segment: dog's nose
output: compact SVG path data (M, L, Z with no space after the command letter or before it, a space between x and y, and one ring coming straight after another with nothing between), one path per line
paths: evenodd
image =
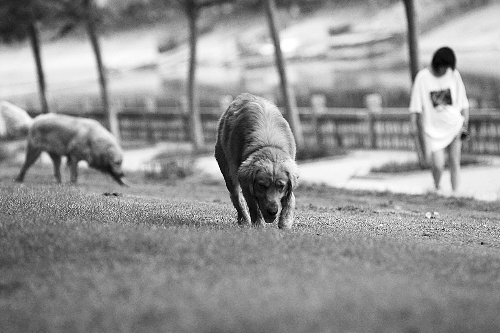
M272 206L267 208L267 213L271 216L276 216L278 212L278 207L276 206Z

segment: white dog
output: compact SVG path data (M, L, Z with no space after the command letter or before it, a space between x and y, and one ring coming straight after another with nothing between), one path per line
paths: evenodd
M27 112L23 109L9 102L5 101L0 101L0 140L14 140L26 137L29 129L33 122L33 120Z
M121 185L125 185L121 166L123 157L123 153L115 137L98 122L91 119L51 113L40 115L34 118L28 133L26 157L25 161L16 180L22 182L27 171L44 151L48 153L53 161L55 178L60 184L61 180L60 166L62 156L67 156L70 171L70 182L77 183L77 165L80 160L88 161L89 166L108 174Z

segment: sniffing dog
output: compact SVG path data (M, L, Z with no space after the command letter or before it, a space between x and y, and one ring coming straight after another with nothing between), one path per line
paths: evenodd
M288 229L292 227L294 218L295 198L293 191L297 187L298 173L298 168L295 161L296 147L295 141L289 125L276 106L265 99L246 93L237 96L222 115L219 121L217 141L215 147L215 157L223 176L233 204L238 212L238 225L251 224L255 226L261 226L263 221L271 223L278 219L278 227Z
M77 183L77 163L82 160L87 161L89 166L110 175L117 182L121 185L127 185L123 178L122 165L123 153L115 137L96 120L65 115L49 113L40 115L34 118L29 130L27 140L26 159L16 180L22 182L28 169L33 165L43 151L47 152L51 157L54 167L54 174L57 182L61 184L61 175L60 168L62 156L67 156L70 171L70 182Z

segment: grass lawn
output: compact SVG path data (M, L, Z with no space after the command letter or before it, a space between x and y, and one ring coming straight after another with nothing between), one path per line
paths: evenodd
M92 170L81 170L80 185L55 185L50 167L31 168L22 186L13 182L19 166L2 165L0 179L0 332L360 332L500 332L500 203L481 202L470 199L349 191L302 184L296 193L297 201L296 223L291 231L285 233L272 224L260 229L237 228L233 209L223 184L195 176L181 180L145 180L141 174L130 175L136 186L122 189L106 177ZM427 211L440 213L433 218L424 217Z

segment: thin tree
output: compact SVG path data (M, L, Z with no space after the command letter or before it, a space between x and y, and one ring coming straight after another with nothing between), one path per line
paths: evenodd
M303 148L304 144L304 140L299 115L298 110L296 106L295 99L293 92L287 78L285 62L281 49L279 34L276 24L276 5L274 0L265 0L265 8L267 16L270 33L273 41L274 47L275 61L280 79L280 88L286 112L286 117L289 122L295 137L296 144L299 149Z
M42 59L41 52L40 32L38 27L41 21L46 18L53 4L51 1L35 0L2 0L0 7L0 41L8 43L29 39L35 62L37 73L37 78L41 110L42 114L50 112L47 98L47 92L45 76Z
M85 15L85 27L95 56L99 79L99 83L101 92L101 101L105 115L107 116L107 125L112 134L120 141L120 134L118 120L117 116L113 109L111 108L109 98L107 77L104 65L103 64L101 49L96 28L96 8L93 0L83 0L83 7Z
M57 37L60 38L75 30L79 25L84 25L88 37L96 60L96 64L98 75L98 79L101 95L101 104L105 115L108 128L115 137L120 141L120 134L117 116L110 104L107 75L104 63L103 62L101 49L97 29L97 25L99 21L99 12L93 0L56 0L65 5L62 10L60 10L57 17L61 24Z
M186 106L189 117L189 129L190 139L193 144L195 150L201 150L204 146L204 138L199 106L198 93L196 85L197 59L198 31L197 23L202 9L209 7L224 4L222 3L234 2L234 0L159 0L168 5L173 5L181 9L186 16L188 22L189 38L188 36L189 50L189 61L187 77L186 92L187 105Z
M416 12L414 2L414 0L403 0L404 3L407 21L407 29L409 57L411 82L413 83L419 70L419 65L418 38ZM422 131L420 129L422 126L422 118L420 115L416 115L415 124L417 126L415 142L418 158L420 165L424 166L427 164L424 147L425 147L425 138L421 135Z
M406 15L407 21L407 33L408 39L409 57L410 69L411 81L413 82L419 70L419 64L418 41L418 36L416 18L416 12L414 4L414 0L403 0L405 8Z
M189 63L186 94L187 98L187 104L188 114L190 114L190 136L195 150L200 150L204 145L204 139L201 119L196 86L197 48L198 31L197 26L197 22L201 5L194 0L188 0L184 2L184 9L188 20L189 32Z

